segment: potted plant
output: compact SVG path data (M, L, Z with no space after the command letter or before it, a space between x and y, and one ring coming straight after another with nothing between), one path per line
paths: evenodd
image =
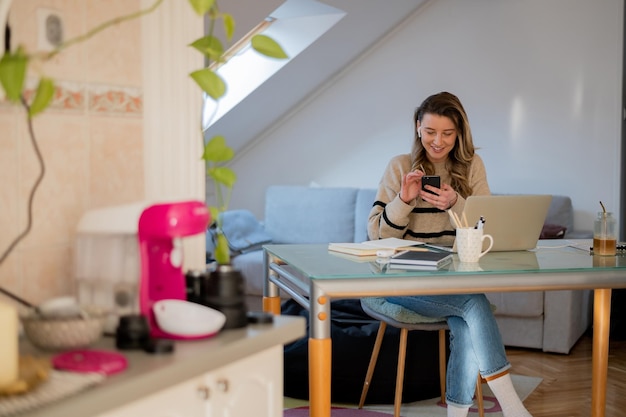
M40 164L40 174L30 192L28 208L28 223L24 229L0 255L0 265L4 261L21 240L28 235L31 228L32 202L37 189L45 174L45 165L38 147L32 123L34 117L44 111L51 103L55 90L55 84L53 79L44 75L39 78L35 94L31 97L25 96L25 81L29 66L39 62L48 61L67 48L90 39L111 26L130 20L139 18L154 11L162 4L163 0L156 0L150 7L131 14L117 17L100 25L77 37L63 42L48 52L30 52L19 46L15 50L3 52L0 62L0 85L7 99L25 109L28 130ZM220 39L213 34L218 26L222 28L226 39L230 42L234 34L235 20L230 14L221 12L217 0L187 0L197 15L207 17L209 21L209 33L189 45L204 55L207 67L193 71L190 75L207 97L217 101L227 93L227 84L217 72L210 67L212 63L225 64L229 58ZM202 156L206 163L207 178L214 184L216 202L209 205L213 220L216 224L217 239L215 257L218 264L225 265L231 263L228 243L221 232L220 214L227 210L232 189L236 181L236 174L226 165L234 156L234 150L227 145L224 137L216 136L206 142ZM266 35L259 34L252 37L251 44L256 51L266 56L279 59L287 57L280 45ZM11 0L0 0L0 24L4 34L4 22Z

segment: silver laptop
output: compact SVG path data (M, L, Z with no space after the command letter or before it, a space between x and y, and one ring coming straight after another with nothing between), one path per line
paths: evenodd
M494 242L491 251L513 251L535 249L552 199L552 195L491 195L489 196L470 196L466 201L464 212L465 217L470 225L475 225L482 215L485 220L484 227L484 233L492 235Z

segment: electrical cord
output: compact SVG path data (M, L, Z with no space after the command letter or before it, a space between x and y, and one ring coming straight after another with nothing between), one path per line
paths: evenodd
M2 254L0 258L0 266L21 240L25 238L32 228L33 208L33 204L35 193L42 181L45 174L45 166L43 158L35 137L32 121L32 118L29 113L30 108L23 96L21 98L21 103L26 111L27 117L27 122L29 134L40 168L40 172L29 194L27 214L27 224L25 229L16 237Z

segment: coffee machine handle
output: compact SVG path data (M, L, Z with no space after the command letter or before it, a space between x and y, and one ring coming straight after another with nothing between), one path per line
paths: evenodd
M173 244L172 249L170 255L170 261L171 265L175 268L181 268L183 261L183 246L181 238L173 238Z

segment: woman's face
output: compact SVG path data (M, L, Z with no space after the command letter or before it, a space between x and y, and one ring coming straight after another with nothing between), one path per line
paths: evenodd
M434 114L425 113L420 124L419 120L416 127L421 138L421 142L427 154L427 158L432 162L442 162L446 160L450 152L454 147L457 137L456 128L452 120L447 117Z

